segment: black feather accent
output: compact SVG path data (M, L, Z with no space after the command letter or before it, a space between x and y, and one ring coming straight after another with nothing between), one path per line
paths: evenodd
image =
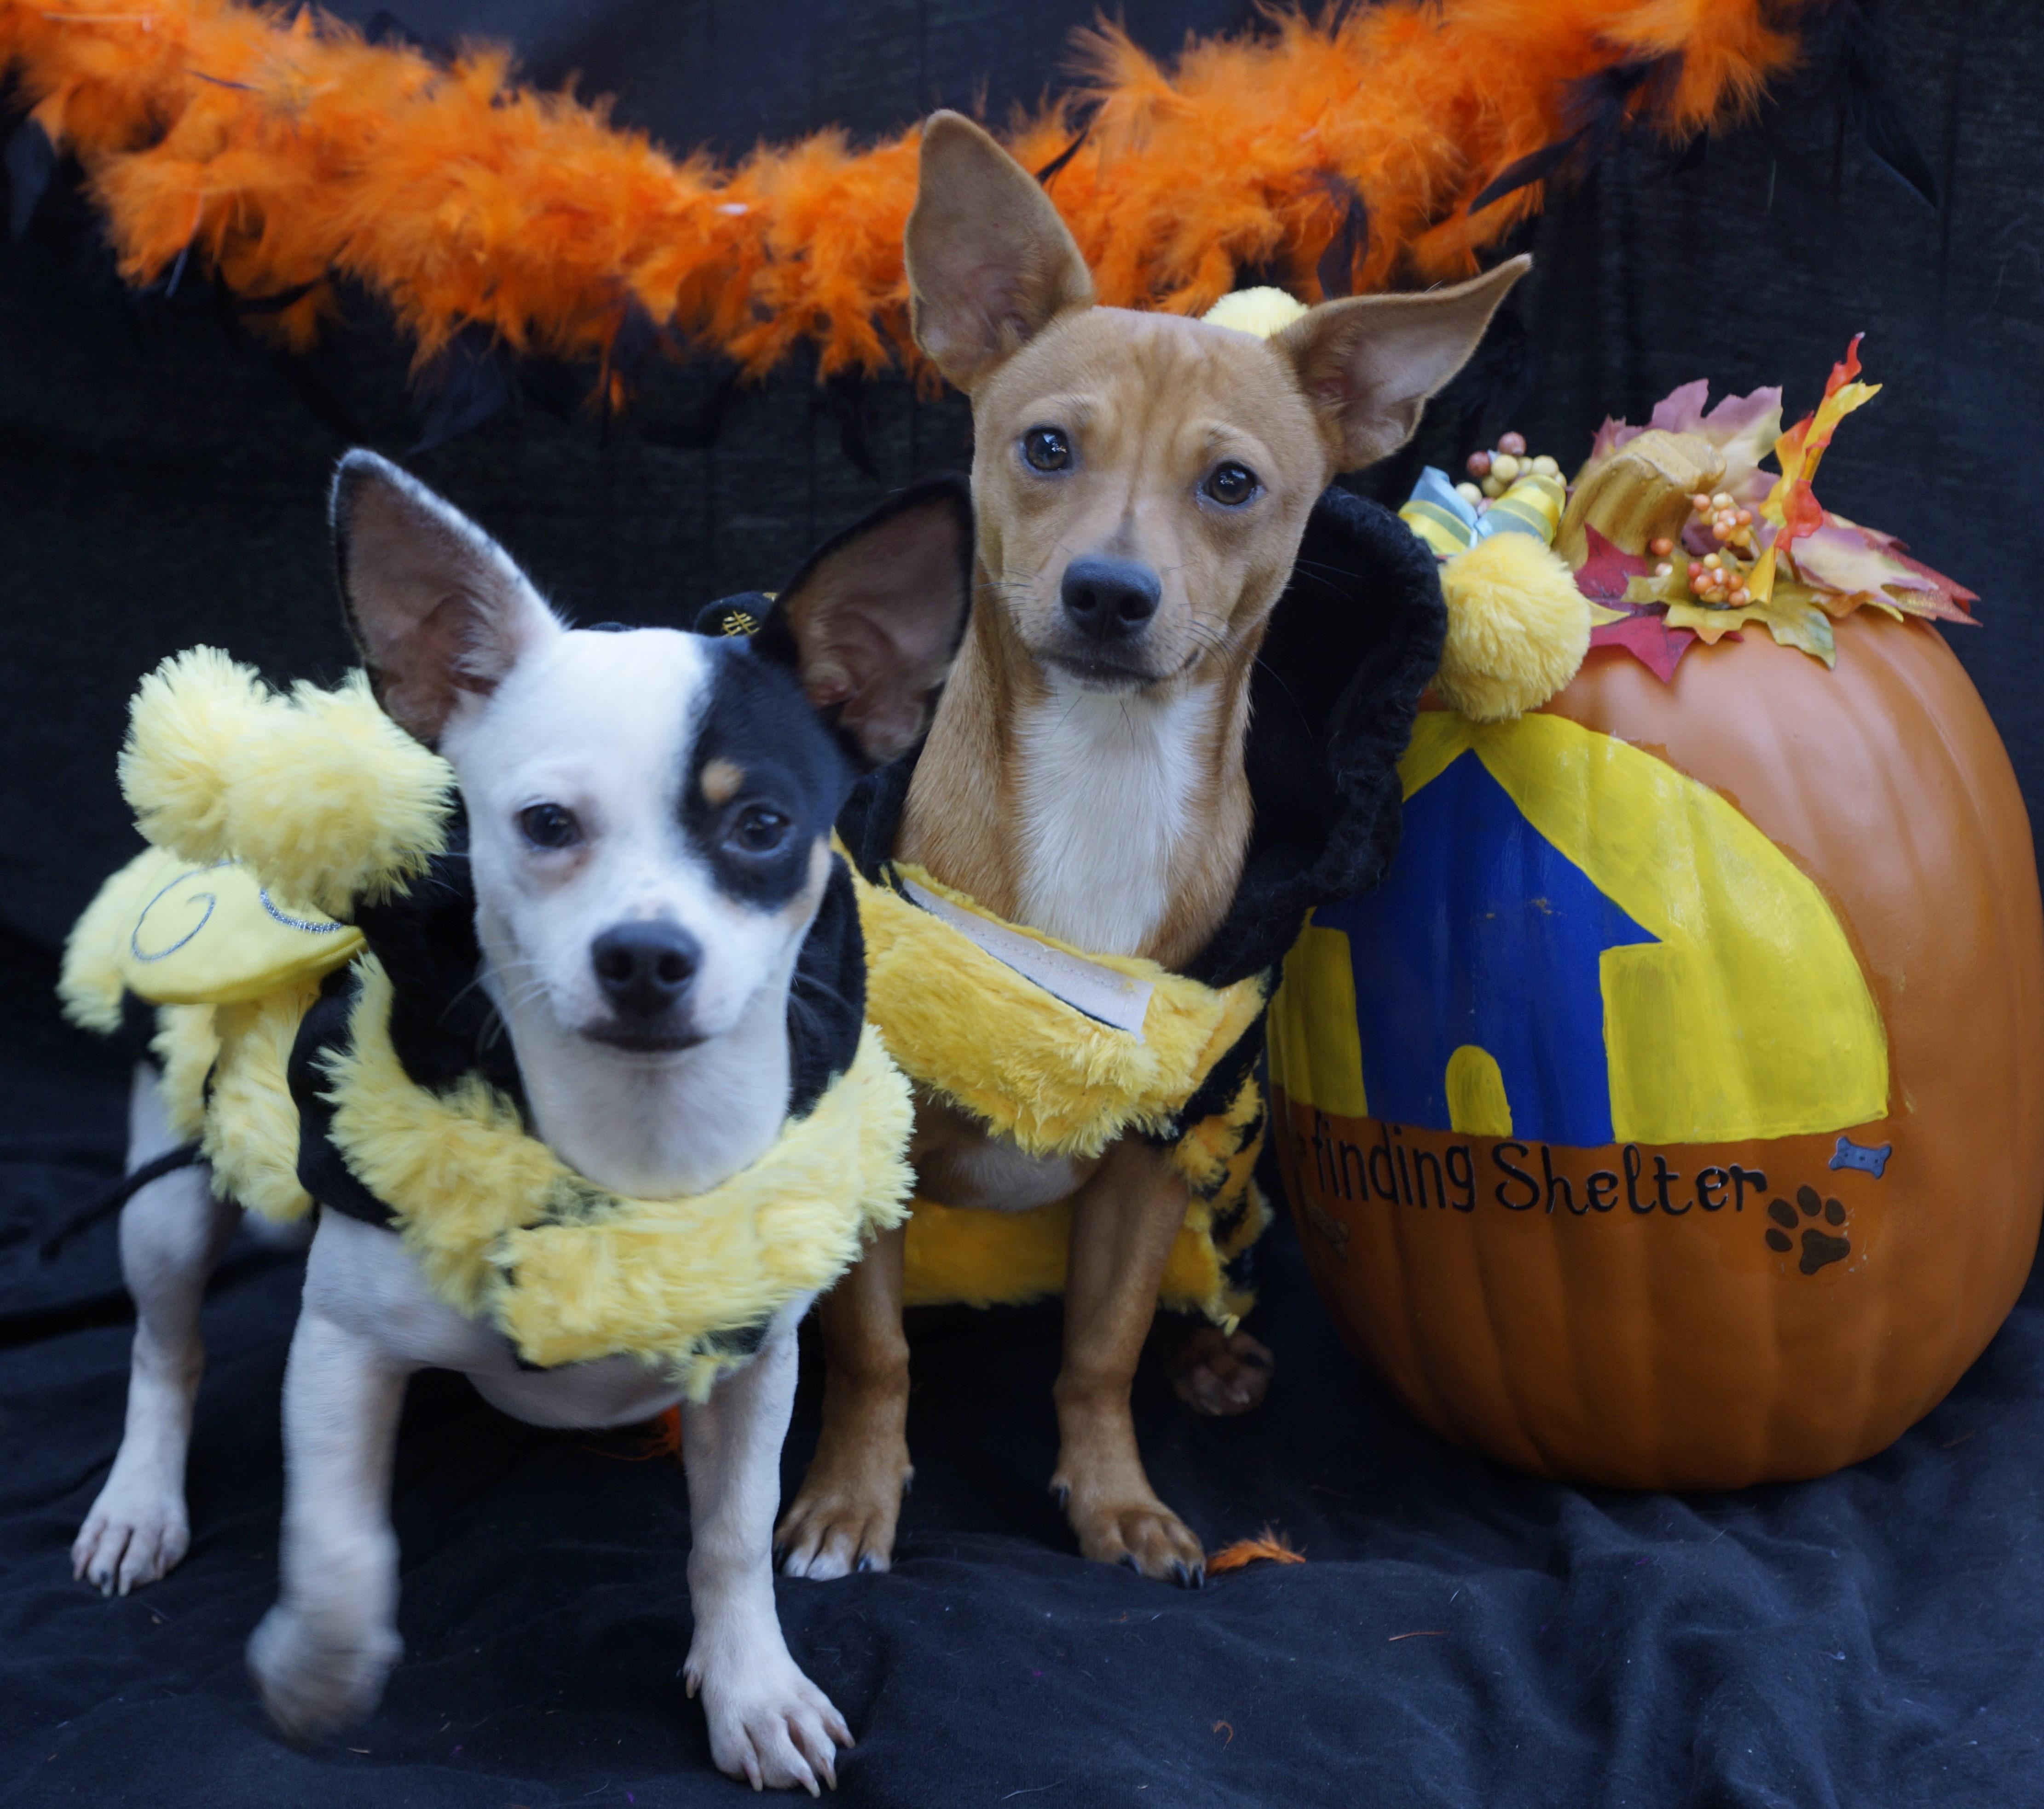
M827 380L824 391L836 424L840 449L846 459L865 477L877 479L882 474L871 446L868 386L865 379L855 373L841 373Z
M235 297L236 305L243 314L256 316L281 314L313 292L321 279L313 279L261 297Z
M1618 63L1572 83L1563 106L1563 136L1508 164L1469 205L1472 215L1517 190L1538 182L1578 179L1619 140L1636 109L1650 109L1669 91L1681 70L1679 54Z
M1034 173L1039 184L1047 187L1070 163L1088 139L1097 111L1097 104L1090 104L1080 111L1077 133L1066 148L1048 163Z
M659 324L636 296L627 295L620 321L609 344L609 367L629 381L634 379L645 359L661 343L662 332Z
M17 243L25 236L40 204L53 178L57 162L56 150L40 124L32 118L25 121L8 138L4 154L10 198L9 224L10 239Z
M629 386L634 384L647 355L660 341L661 328L647 310L634 297L626 294L620 318L604 351L598 370L597 398L607 425L613 403L613 376Z
M1667 173L1672 176L1681 176L1695 171L1706 163L1712 139L1708 133L1698 133L1669 159Z
M588 365L545 355L528 353L516 360L515 374L520 394L552 417L564 423L573 421L590 393L590 375Z
M1521 188L1546 179L1576 152L1584 135L1577 133L1554 141L1510 163L1470 203L1468 211L1473 215Z
M1345 298L1353 293L1354 270L1368 244L1368 210L1363 195L1351 184L1330 171L1322 180L1342 209L1340 225L1319 259L1316 272L1324 300Z
M515 380L509 357L482 327L472 325L461 329L421 374L415 389L421 403L420 437L409 451L414 455L440 446L474 430L501 410L513 398Z

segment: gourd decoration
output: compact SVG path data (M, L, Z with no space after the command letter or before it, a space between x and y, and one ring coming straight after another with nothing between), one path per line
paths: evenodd
M1461 491L1432 472L1405 517L1447 558L1449 656L1404 761L1404 839L1378 889L1310 916L1274 1001L1270 1044L1274 1139L1313 1278L1350 1346L1439 1435L1539 1475L1623 1487L1701 1490L1817 1476L1878 1452L1938 1404L1994 1335L2029 1273L2044 1203L2044 924L2028 820L2008 760L1974 688L1931 621L1967 622L1973 595L1911 558L1900 542L1823 510L1810 481L1838 421L1877 393L1858 379L1857 340L1813 415L1781 433L1778 390L1705 406L1702 383L1669 397L1646 430L1608 422L1566 495L1512 437L1476 460ZM1529 476L1540 476L1556 544L1594 619L1579 672L1547 694L1486 689L1504 606L1463 568L1508 536L1539 552L1543 524L1493 520ZM1489 610L1481 636L1459 618Z

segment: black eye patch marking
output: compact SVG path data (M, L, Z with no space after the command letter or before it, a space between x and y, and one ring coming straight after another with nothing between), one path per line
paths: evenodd
M855 776L832 735L820 721L793 676L736 640L705 641L710 669L678 789L682 828L728 896L759 909L779 909L801 893L811 877L810 852L818 839L827 835Z

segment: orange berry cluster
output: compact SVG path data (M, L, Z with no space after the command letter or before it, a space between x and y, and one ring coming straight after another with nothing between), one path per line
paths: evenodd
M1708 527L1713 538L1722 545L1728 545L1749 551L1754 550L1752 510L1739 506L1735 498L1724 491L1712 494L1699 492L1689 497L1695 515Z
M1747 573L1733 558L1713 553L1688 564L1688 578L1692 593L1702 602L1734 608L1744 606L1753 600L1746 582Z

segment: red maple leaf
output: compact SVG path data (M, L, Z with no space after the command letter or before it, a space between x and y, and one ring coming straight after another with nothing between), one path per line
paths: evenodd
M1629 578L1650 571L1651 563L1646 557L1623 552L1593 527L1585 527L1589 555L1575 574L1578 590L1585 595L1608 607L1632 608L1623 601Z
M1593 630L1589 643L1592 649L1605 647L1621 648L1637 659L1664 684L1671 682L1677 663L1699 637L1689 628L1669 628L1658 611L1639 610L1622 622L1602 624ZM1723 638L1737 638L1735 633Z

